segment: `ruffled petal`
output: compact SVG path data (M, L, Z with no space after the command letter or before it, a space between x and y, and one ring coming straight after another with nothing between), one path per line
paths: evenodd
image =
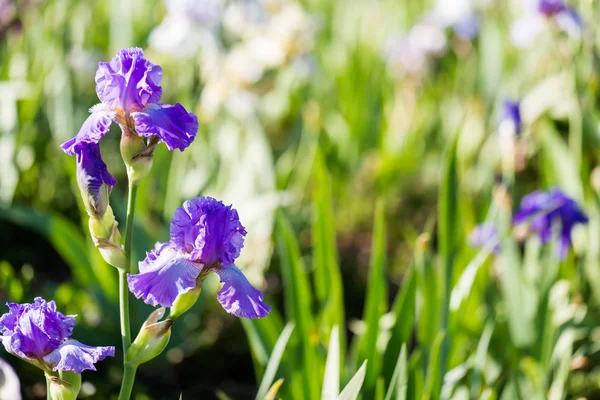
M7 351L24 358L41 358L58 347L71 333L74 325L74 317L64 315L56 310L56 305L53 301L47 302L38 296L32 304L22 304L8 303L9 313L3 315L0 319L0 329L2 333L2 341Z
M238 317L250 318L250 319L266 317L272 309L263 302L263 293L253 287L239 269L233 265L213 269L220 277L220 281L224 283L223 288L219 291L217 296L218 300L227 312Z
M180 250L190 253L190 259L208 266L218 263L225 265L233 264L240 253L246 232L240 222L238 212L231 206L227 206L214 198L201 196L184 202L183 207L176 209L170 226L171 240Z
M134 275L128 274L128 283L130 291L138 298L142 298L144 302L153 306L161 305L167 307L171 306L178 295L186 292L196 287L196 280L201 270L201 265L189 261L187 254L181 253L170 243L157 243L155 249L147 254L146 259L139 264L140 273Z
M132 113L132 117L134 118L136 131L141 135L148 137L156 135L164 142L169 150L179 149L181 152L192 143L198 130L198 119L193 113L189 113L180 103L174 105L162 104L149 107L143 111Z
M109 356L113 357L116 349L112 346L88 346L72 339L68 339L59 347L51 353L44 357L44 360L53 366L53 371L72 371L78 374L85 370L89 370L96 371L95 364Z
M86 209L89 214L100 218L105 214L108 204L108 199L112 186L116 185L117 181L108 171L106 164L102 160L98 144L92 143L80 147L77 151L77 180Z
M81 148L90 144L97 144L102 137L109 131L111 124L115 117L115 113L102 104L98 104L90 109L91 114L85 121L77 135L68 141L62 144L61 147L66 154L71 155L75 155Z
M96 84L96 89L99 99L112 110L121 110L126 114L144 109L148 104L157 103L162 95L162 89L160 85L162 78L162 68L145 59L142 49L137 48L122 49L110 62L100 62L95 78Z

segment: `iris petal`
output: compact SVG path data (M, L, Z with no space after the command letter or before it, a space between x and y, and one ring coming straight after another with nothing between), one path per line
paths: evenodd
M95 363L109 357L114 356L115 348L111 346L89 346L72 339L68 339L55 350L51 353L44 357L44 360L53 366L54 371L72 371L78 374L85 370L89 370L96 371Z
M189 261L186 254L181 253L169 243L157 243L155 249L147 254L146 259L139 264L140 274L128 275L128 283L130 291L138 298L142 299L148 304L155 306L159 305L167 307L171 306L178 295L186 292L196 287L196 281L201 269L201 265Z
M137 48L122 49L110 62L100 62L96 75L96 89L99 99L112 110L120 109L126 114L144 109L149 104L158 103L162 94L162 89L160 85L162 78L162 68L145 59L142 49Z
M109 131L111 124L115 117L115 113L102 104L98 104L90 109L91 114L85 121L77 135L68 141L62 144L61 147L66 154L71 155L75 155L81 148L90 144L97 144L102 137Z
M190 113L180 104L171 105L165 104L161 104L150 107L143 111L132 113L132 117L134 118L136 131L141 135L149 137L156 135L165 143L169 150L179 149L181 152L192 143L198 130L198 122L197 118L194 114Z
M263 293L253 287L239 269L233 265L229 265L214 270L220 277L221 282L224 283L223 288L217 293L218 300L227 312L238 317L243 317L251 319L265 317L272 309L263 302Z

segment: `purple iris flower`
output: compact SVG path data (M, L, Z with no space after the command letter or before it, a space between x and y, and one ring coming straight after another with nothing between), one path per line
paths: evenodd
M522 121L520 109L520 105L518 101L505 100L503 103L503 108L502 113L500 119L500 127L501 125L500 133L503 134L507 131L502 126L508 126L511 134L520 134L522 130Z
M528 12L514 23L511 29L512 42L519 47L528 47L534 44L537 36L545 29L549 22L555 24L561 30L574 38L578 38L581 36L582 22L580 15L572 8L568 7L565 1L561 0L530 0L525 2Z
M109 356L114 356L115 348L111 346L105 347L88 346L70 338L75 323L74 316L64 315L56 310L56 305L54 301L47 302L40 297L36 297L33 304L27 304L6 303L10 311L0 317L0 329L2 342L7 352L47 370L73 371L78 374L87 369L95 371L95 363Z
M162 77L162 68L145 59L142 49L137 48L122 49L110 62L100 62L96 75L96 91L101 103L90 109L91 114L85 122L76 136L61 146L68 155L77 155L83 159L87 157L91 148L97 147L100 139L109 131L112 122L119 124L124 132L132 132L148 138L155 138L164 142L169 150L178 149L182 151L192 143L198 130L198 121L195 115L189 112L180 104L171 105L159 103L163 91L160 85ZM98 178L103 172L98 172L94 175Z
M239 317L254 318L265 317L271 310L263 301L263 294L252 286L240 270L234 265L235 259L239 256L246 232L240 221L236 210L211 197L199 197L188 201L175 211L170 227L170 241L163 243L156 243L155 249L148 253L146 259L139 263L140 274L128 275L129 290L138 298L142 298L149 305L171 307L178 295L185 293L197 287L198 283L210 272L216 272L224 285L218 294L218 300L226 311Z
M471 13L464 16L454 23L452 27L456 35L462 39L469 40L475 39L480 30L480 20L479 16L475 13Z
M474 247L480 248L484 248L493 252L496 253L500 251L500 241L497 229L493 223L489 222L485 222L476 226L471 233L470 238L470 244Z
M584 224L588 222L588 218L579 207L575 201L569 197L558 188L553 188L546 192L542 191L536 191L524 197L521 202L520 209L513 219L514 224L521 224L525 223L529 224L530 229L538 234L543 243L547 243L552 240L556 230L559 235L558 248L558 256L561 260L565 258L571 245L571 232L573 227L577 224Z

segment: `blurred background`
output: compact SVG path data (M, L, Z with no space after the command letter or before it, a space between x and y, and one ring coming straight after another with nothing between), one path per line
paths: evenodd
M295 321L295 328L276 367L276 378L285 378L277 396L286 399L316 399L335 373L324 374L333 326L340 328L333 342L341 348L339 378L343 387L368 358L362 399L401 398L393 382L414 399L526 399L600 398L600 212L598 42L599 5L595 1L443 0L86 0L0 0L0 301L31 302L36 295L55 300L63 313L78 314L74 337L87 345L119 345L117 274L100 256L87 233L87 217L76 186L74 157L65 156L58 145L74 136L97 100L94 78L99 61L109 61L121 48L140 46L149 60L163 67L163 101L180 103L200 117L200 131L193 145L183 153L157 149L151 174L139 186L135 225L134 260L141 260L156 241L165 241L172 212L188 198L207 194L235 205L248 234L238 265L263 292L274 313L260 321L242 321L225 313L215 300L218 279L207 279L200 301L175 324L169 346L162 355L139 369L134 398L140 399L242 399L255 398L269 358L286 323ZM525 193L558 185L582 206L591 221L573 231L573 249L560 264L537 238L515 237L521 251L502 266L497 256L468 244L473 226L518 203ZM85 372L81 398L116 399L122 372L120 355L99 364L98 372ZM119 183L113 190L110 203L123 228L126 203L126 175L119 151L119 129L114 127L102 142L102 157ZM20 377L24 399L45 398L44 378L39 371L3 352ZM519 102L522 126L505 127L504 100ZM134 301L132 332L136 332L152 308Z

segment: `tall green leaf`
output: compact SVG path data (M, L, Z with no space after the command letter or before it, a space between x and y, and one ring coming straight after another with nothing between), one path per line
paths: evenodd
M360 339L359 353L359 362L369 359L369 367L367 371L365 386L365 390L368 396L373 396L376 381L379 371L381 362L377 347L377 341L379 334L379 321L381 317L387 310L387 290L385 276L386 252L386 236L385 213L383 201L379 200L376 205L375 212L368 281L363 319L366 325L366 330L364 334Z
M453 267L457 251L457 239L460 235L459 226L459 190L457 156L457 145L459 136L457 132L454 137L447 152L442 173L441 185L438 203L439 212L438 239L442 264L443 276L443 290L442 294L441 325L443 332L447 332L449 324L451 287L452 287ZM445 335L441 345L439 363L441 378L445 375L447 368L448 353L450 348L450 335Z
M321 154L317 153L314 164L313 171L314 186L312 204L312 235L314 270L314 280L316 296L320 306L320 323L321 335L325 336L329 334L333 325L344 326L345 322L344 312L342 279L338 259L335 231L335 224L333 215L331 193L331 181L328 175L325 163ZM339 337L341 345L345 349L345 333L343 328ZM339 362L343 364L343 359Z
M311 339L314 335L314 327L311 313L312 299L306 272L300 254L300 249L292 228L283 213L277 213L277 244L281 261L285 306L288 318L295 321L297 327L295 334L299 343L299 351L301 355L301 363L296 367L302 374L304 398L319 398L319 387L317 373L320 369L316 355L315 342Z

